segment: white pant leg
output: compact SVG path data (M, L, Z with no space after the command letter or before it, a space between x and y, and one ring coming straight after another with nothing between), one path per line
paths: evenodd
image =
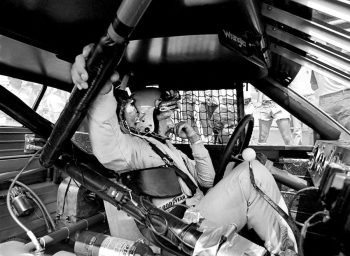
M270 252L275 253L286 248L291 244L295 248L296 242L291 230L280 216L258 193L251 184L248 163L244 162L238 166L206 194L197 207L203 217L220 225L236 224L239 230L246 224L249 228L253 228L260 238L265 241L265 246ZM259 162L255 160L252 164L256 183L263 191L285 211L287 212L287 208L280 192L272 176L265 167Z

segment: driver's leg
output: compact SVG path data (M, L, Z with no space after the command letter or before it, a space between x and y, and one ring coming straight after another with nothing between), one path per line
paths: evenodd
M217 184L207 192L207 193L200 201L196 207L203 217L211 222L215 223L219 225L227 225L232 224L236 225L239 230L245 226L247 222L247 214L248 206L240 185L239 178L240 173L238 173L231 171Z
M251 184L249 171L245 171L242 176L241 179L245 189L245 194L249 194L248 204L247 219L248 228L253 228L260 238L265 241L264 245L272 254L277 254L288 249L297 252L297 244L295 238L291 229L287 223L282 217L259 193ZM256 185L282 209L286 213L288 213L287 207L276 183L273 177L266 167L260 164L260 162L256 162L253 166L253 169Z
M196 207L204 218L218 225L224 225L235 224L239 230L247 223L249 228L253 228L260 238L265 241L265 247L271 252L276 253L291 248L295 249L296 242L291 230L281 216L260 196L251 183L248 162L244 162L235 168L213 188L208 192ZM287 212L287 208L276 183L266 167L256 160L252 164L256 183L265 193L285 211Z

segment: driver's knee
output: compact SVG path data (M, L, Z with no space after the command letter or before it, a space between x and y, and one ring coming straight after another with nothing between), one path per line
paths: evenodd
M255 160L251 162L252 164L252 170L254 177L255 182L257 186L273 200L277 203L281 198L281 194L277 184L274 178L271 173L266 166L261 163L257 160ZM256 190L252 184L251 174L249 168L245 167L243 171L241 171L240 178L244 194L247 199L249 204L250 197L255 194ZM240 169L240 166L237 166L234 171L237 169ZM241 164L244 166L245 163Z

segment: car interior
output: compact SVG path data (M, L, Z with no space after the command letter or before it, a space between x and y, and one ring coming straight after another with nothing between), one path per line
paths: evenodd
M93 154L85 118L89 107L114 70L129 75L128 90L133 91L147 86L179 91L181 99L172 119L176 122L186 119L200 136L209 152L216 172L215 183L221 180L229 162L240 163L247 160L241 156L246 148L254 149L258 160L269 169L276 181L289 209L288 213L278 211L297 234L298 255L350 255L350 132L346 127L300 91L293 88L293 82L303 69L345 86L350 89L350 2L346 0L170 0L166 1L156 0L2 0L0 4L0 249L0 255L25 255L15 252L18 247L25 247L29 255L137 255L195 255L199 246L205 246L204 233L195 225L190 225L176 216L157 208L126 183L114 172L103 166ZM103 201L107 201L145 226L160 251L146 242L132 241L124 248L116 246L103 254L109 232ZM271 102L302 122L302 144L286 143L278 121L272 121L267 142L261 142L261 125L259 112L259 94L267 98L265 102ZM77 55L81 54L83 47L91 43L95 45L87 61L89 90L76 90L71 78L71 68ZM217 249L201 255L271 255L262 249L239 254L240 247L235 254L219 250L228 238L222 235ZM246 227L238 233L240 238L263 249L264 243L254 231ZM190 142L172 135L171 142L191 158ZM17 82L21 89L14 89ZM292 132L296 130L294 122Z

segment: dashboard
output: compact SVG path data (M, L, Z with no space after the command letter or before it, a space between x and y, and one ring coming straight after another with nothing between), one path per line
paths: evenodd
M323 141L321 140L316 142L311 155L308 170L314 185L318 190L318 196L322 211L326 212L327 218L323 218L323 222L328 222L330 228L329 233L332 237L339 241L341 250L346 255L350 255L350 246L348 241L350 241L350 142L340 141Z

